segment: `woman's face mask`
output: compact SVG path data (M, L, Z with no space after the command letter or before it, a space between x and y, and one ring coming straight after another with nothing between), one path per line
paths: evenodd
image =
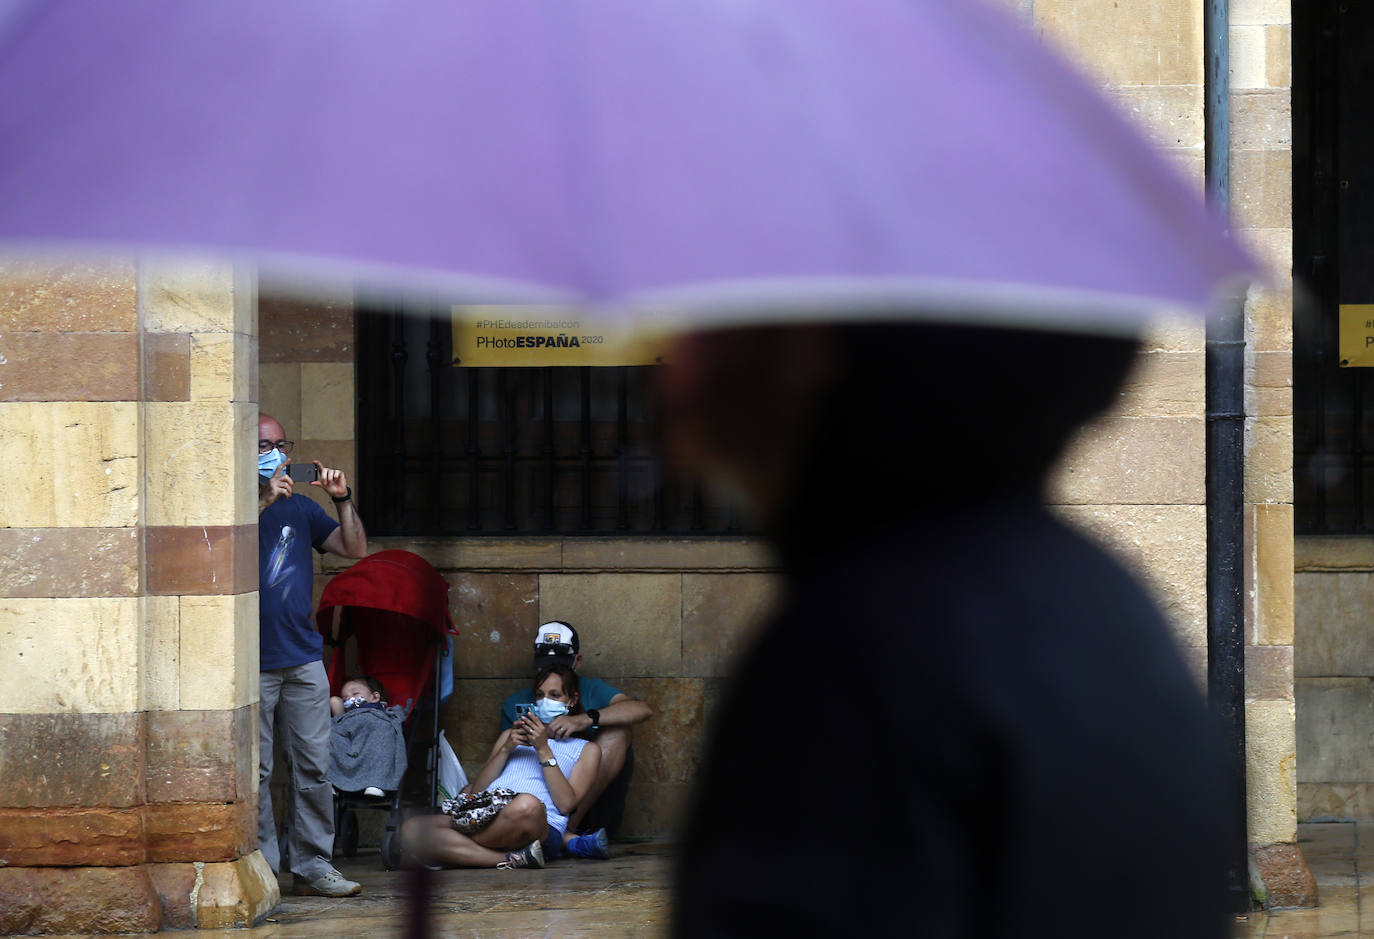
M568 707L564 702L553 699L546 696L537 700L533 706L533 712L543 723L548 724L558 717L568 713Z
M260 477L264 479L270 478L281 464L285 461L286 457L279 449L274 448L265 453L260 453L258 457L258 469Z

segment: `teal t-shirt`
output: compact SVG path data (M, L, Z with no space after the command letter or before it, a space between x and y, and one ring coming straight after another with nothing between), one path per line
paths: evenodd
M590 677L579 675L579 687L583 711L604 709L620 691L602 680ZM502 702L500 729L503 731L512 727L516 716L515 707L520 704L533 705L535 692L528 687L511 694Z

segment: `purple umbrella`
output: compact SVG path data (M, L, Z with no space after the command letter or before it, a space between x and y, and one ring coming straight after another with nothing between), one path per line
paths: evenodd
M12 13L0 38L0 237L44 245L188 246L248 253L268 266L387 288L436 288L467 302L574 302L621 315L685 308L698 321L852 315L948 318L1127 332L1163 308L1205 309L1219 286L1254 269L1189 189L1098 96L1005 14L970 0L519 0L416 0L406 3L255 0L222 3L140 0L116 4L47 0Z

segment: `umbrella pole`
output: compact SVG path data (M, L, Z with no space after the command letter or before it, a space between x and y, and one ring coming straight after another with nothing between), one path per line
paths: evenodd
M1228 888L1233 913L1247 913L1251 906L1247 846L1243 560L1244 538L1244 293L1227 297L1221 314L1208 320L1205 344L1207 591L1207 686L1209 707L1224 723L1234 773L1237 816L1231 823L1236 834L1228 862ZM1205 99L1205 174L1208 199L1224 219L1229 213L1230 141L1229 0L1207 0L1204 11Z

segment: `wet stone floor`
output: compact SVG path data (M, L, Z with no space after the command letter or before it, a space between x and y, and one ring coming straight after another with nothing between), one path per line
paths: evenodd
M430 936L513 937L654 937L667 935L670 905L671 847L663 843L615 844L615 857L606 861L560 859L537 871L453 870L429 873L428 923ZM1335 822L1299 825L1299 842L1319 886L1320 908L1258 912L1236 919L1232 939L1317 939L1374 935L1374 823ZM360 897L338 899L296 897L289 894L290 878L283 878L282 905L256 928L226 933L234 937L326 937L340 939L357 936L386 937L407 935L412 872L386 872L375 849L362 851L356 857L336 859L336 867L365 886ZM167 931L156 936L205 937L206 931Z
M605 861L560 858L541 870L447 870L425 874L429 887L429 934L433 936L524 937L547 935L613 937L667 935L670 859L666 844L615 844L615 857ZM258 928L240 934L255 937L290 937L405 936L415 872L386 872L377 854L360 851L358 857L335 859L338 869L364 885L359 897L340 899L294 897L289 892L289 878L282 878L283 906Z
M670 846L661 843L615 844L609 861L560 858L541 870L446 870L427 874L430 888L429 935L433 937L527 937L553 935L561 937L654 937L667 935L669 914ZM386 871L376 850L361 849L355 858L335 858L335 867L364 886L362 894L346 899L291 896L289 876L281 878L283 904L256 928L217 932L176 930L153 934L159 937L201 937L220 934L235 939L265 939L269 937L385 938L406 936L413 871Z
M1328 937L1374 936L1374 823L1332 822L1299 825L1299 844L1319 887L1319 907L1306 910L1287 910L1255 913L1239 919L1233 929L1233 939L1324 939Z

